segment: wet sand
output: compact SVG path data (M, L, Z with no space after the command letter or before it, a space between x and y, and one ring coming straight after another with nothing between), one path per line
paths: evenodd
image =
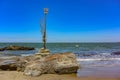
M99 67L101 66L97 67L99 66L94 66L85 68L85 67L79 70L78 71L77 76L80 77L92 77L105 78L120 78L120 65L112 65L114 66L110 65L112 66L103 66Z
M12 71L0 71L0 80L120 80L120 78L107 78L103 77L105 78L93 76L85 77L78 77L74 74L66 74L62 75L52 74L44 74L38 77L36 77L24 76L22 72Z

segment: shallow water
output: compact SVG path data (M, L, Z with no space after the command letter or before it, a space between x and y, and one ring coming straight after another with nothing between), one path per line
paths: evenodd
M97 67L92 67L94 66L87 68L82 68L79 70L78 71L77 76L80 77L94 77L107 78L120 78L120 65L118 66L111 66L99 67L101 66Z

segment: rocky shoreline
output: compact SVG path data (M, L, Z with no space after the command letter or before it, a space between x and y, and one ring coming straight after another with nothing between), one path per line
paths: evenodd
M23 72L24 75L31 76L39 76L43 74L62 74L77 73L78 68L79 70L79 65L76 59L76 58L75 54L66 52L66 53L50 54L46 56L43 56L36 54L29 56L23 56L25 57L21 56L22 57L18 56L20 57L17 56L12 58L2 59L0 59L0 70L3 71L19 71Z
M11 50L35 50L35 48L31 47L18 46L11 45L3 48L0 48L0 51Z

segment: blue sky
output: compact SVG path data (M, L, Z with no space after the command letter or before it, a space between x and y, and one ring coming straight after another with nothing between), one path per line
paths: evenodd
M120 0L0 0L0 42L40 42L42 41L41 37L40 28L40 19L43 18L43 8L45 7L49 8L49 12L47 16L47 41L50 42L116 42L120 41Z

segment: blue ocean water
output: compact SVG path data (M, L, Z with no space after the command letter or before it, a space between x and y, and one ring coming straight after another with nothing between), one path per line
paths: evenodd
M52 52L50 53L65 52L71 52L79 54L85 54L83 53L87 54L85 53L92 54L90 53L94 54L109 53L116 51L119 51L120 49L120 43L47 43L47 48ZM36 50L32 52L38 51L41 47L42 49L42 45L44 44L40 43L0 43L0 48L5 47L11 45L24 46L28 47L32 47L36 48ZM29 51L22 53L22 51L17 51L19 52L15 51L16 54L25 54L30 53L31 55L31 50L29 53Z
M80 61L80 63L82 66L86 66L87 68L87 65L92 66L99 66L114 65L119 65L120 63L120 55L112 55L113 51L114 52L120 51L120 43L47 43L47 47L50 51L53 54L57 53L72 52L76 55L78 61ZM23 46L30 47L34 47L35 49L36 50L28 51L0 51L0 56L19 56L23 55L22 56L34 54L39 51L40 47L41 49L43 45L42 43L0 43L0 48L5 47L10 45Z

